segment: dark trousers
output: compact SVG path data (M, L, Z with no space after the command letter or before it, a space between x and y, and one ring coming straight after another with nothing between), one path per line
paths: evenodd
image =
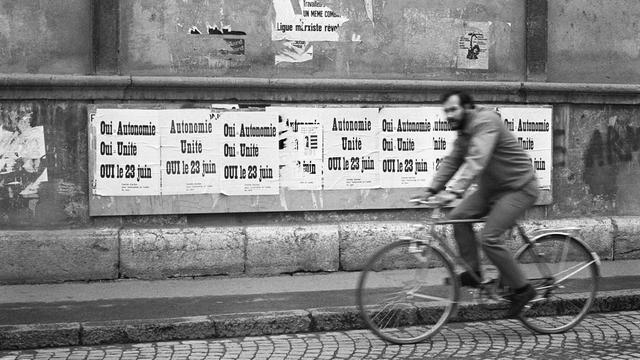
M476 191L467 197L454 209L449 214L449 219L461 219L476 218L487 216L486 223L480 235L480 243L483 250L489 259L499 270L506 284L513 289L517 289L526 285L527 281L522 271L516 263L510 250L504 245L503 236L505 231L513 227L517 219L524 215L525 211L533 206L538 196L537 182L533 180L521 189L508 191L498 191L489 189L485 186L480 185ZM454 236L458 245L461 257L475 270L480 270L478 247L473 230L472 224L454 224Z

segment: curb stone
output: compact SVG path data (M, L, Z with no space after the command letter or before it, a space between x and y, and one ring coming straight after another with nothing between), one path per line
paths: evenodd
M117 343L140 342L254 336L272 335L321 331L340 331L365 328L356 306L346 306L285 311L232 314L161 319L57 324L23 325L12 325L0 326L0 349L7 350ZM629 290L603 291L598 293L591 312L631 311L640 309L640 288ZM497 304L480 305L471 303L462 303L457 313L450 321L455 322L496 320L503 318L505 308ZM429 310L420 307L418 313Z

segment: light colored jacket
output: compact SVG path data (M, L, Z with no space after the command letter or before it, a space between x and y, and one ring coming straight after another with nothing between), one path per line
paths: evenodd
M536 178L530 158L516 138L504 125L499 114L494 111L481 107L477 107L471 111L467 122L459 132L451 152L440 165L430 187L435 192L441 191L453 176L453 181L446 187L450 191L461 194L477 179L480 186L499 191L520 189Z

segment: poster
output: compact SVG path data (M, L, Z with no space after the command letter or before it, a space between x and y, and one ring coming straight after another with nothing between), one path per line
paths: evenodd
M435 107L416 107L412 108L381 108L378 119L381 124L382 132L379 143L381 169L381 187L386 188L425 187L429 185L435 169L435 165L431 157L442 142L442 133L434 131L433 126L436 120L441 119L442 115L442 109Z
M351 189L372 189L381 187L380 178L379 139L382 129L381 124L378 120L378 108L325 108L321 113L324 132L324 190Z
M44 126L32 126L38 123L34 115L33 104L13 104L5 103L0 106L0 225L12 225L29 223L35 220L36 214L35 210L43 190L42 184L49 181L47 166L47 159Z
M269 107L262 111L230 111L210 109L143 110L139 109L99 109L91 118L93 159L92 194L103 196L151 196L200 194L251 195L279 195L281 188L304 191L426 187L453 146L457 132L450 129L440 106L422 107L351 108L343 107ZM551 189L552 139L552 107L503 106L495 108L500 112L505 126L514 134L520 145L530 155L541 189ZM22 132L25 143L32 140L38 150L31 154L20 150L20 156L30 159L23 167L28 173L42 152L42 129L34 128ZM0 139L11 139L16 135L2 132ZM9 169L7 157L4 168Z
M321 190L323 175L323 128L320 113L324 110L320 108L280 107L267 107L266 112L271 113L278 117L279 135L280 178L281 187L298 190Z
M465 22L463 32L459 38L457 58L457 67L463 69L478 69L487 70L489 67L489 32L492 22Z
M342 24L349 20L337 14L330 8L325 6L321 1L311 0L273 0L275 12L275 25L272 31L272 40L276 41L283 40L299 40L308 42L315 41L339 41L339 31Z
M158 125L158 111L134 109L98 109L92 120L95 136L95 162L93 178L94 194L104 196L121 196L126 195L133 196L156 195L160 194L160 139Z
M162 167L162 176L161 191L162 195L197 194L219 193L219 163L220 158L219 135L211 117L211 111L207 109L181 109L159 111L159 132L161 147L160 155Z
M220 160L221 173L220 182L220 192L226 195L279 195L279 171L278 136L278 116L272 113L262 112L223 112L214 117L218 133L222 135L221 140L217 143L222 156Z
M537 178L540 189L551 189L552 140L552 107L498 107L498 111L507 127L515 136L522 147L530 156Z

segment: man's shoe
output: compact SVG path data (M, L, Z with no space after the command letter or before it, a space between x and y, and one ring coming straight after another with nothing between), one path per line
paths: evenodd
M508 297L511 302L510 308L507 313L507 317L512 318L518 316L523 309L527 304L527 303L535 298L537 294L535 289L528 283L523 289L520 289Z
M461 286L466 287L480 288L480 283L467 271L465 271L457 275L458 281ZM477 271L476 270L476 274L479 279L483 279L482 278L481 272ZM450 280L448 277L445 281L446 284L450 284Z

